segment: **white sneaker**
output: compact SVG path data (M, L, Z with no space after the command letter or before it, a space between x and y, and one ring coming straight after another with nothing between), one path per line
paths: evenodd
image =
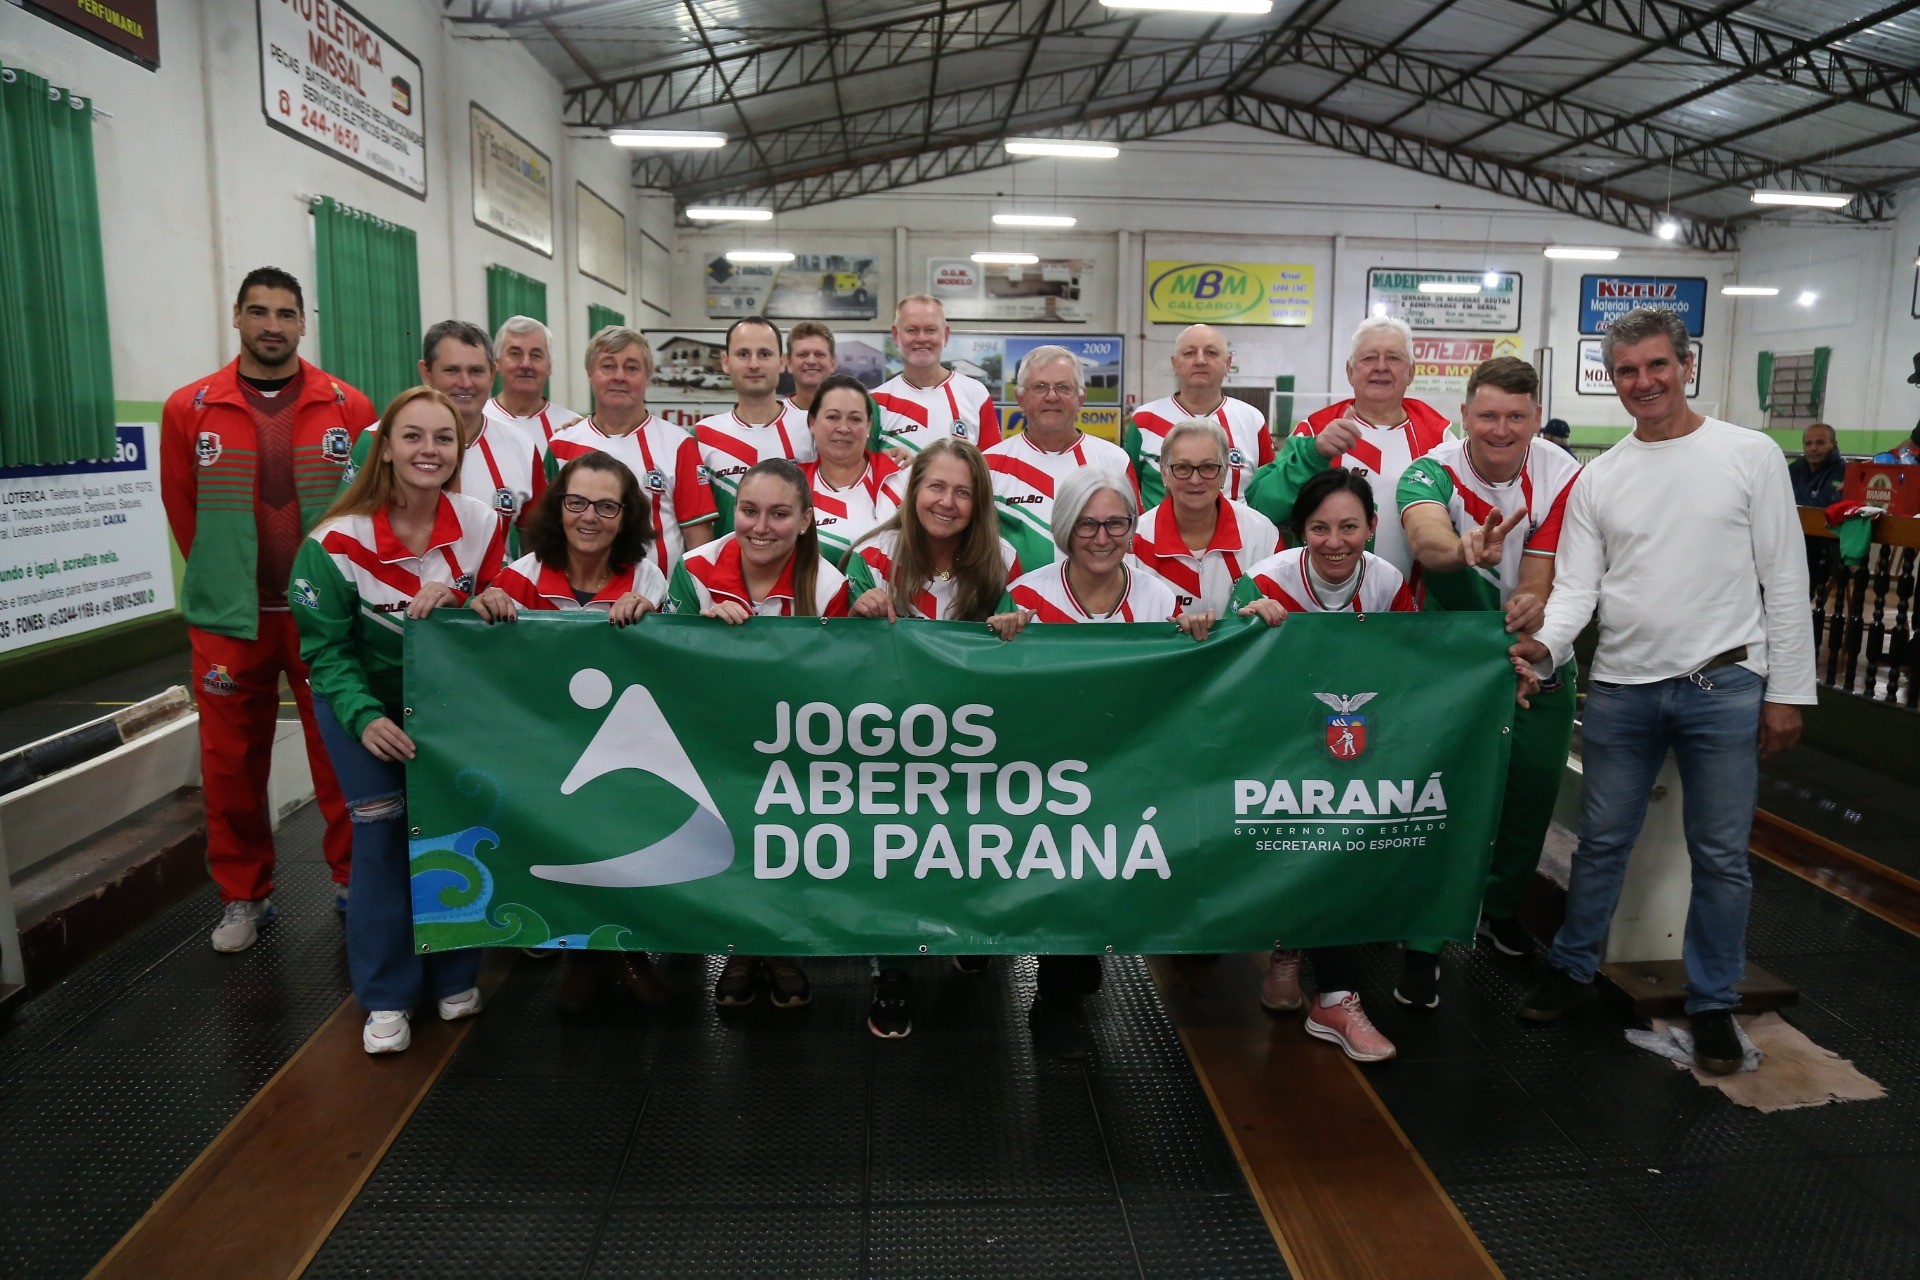
M277 918L277 911L270 898L256 901L234 901L225 904L222 917L211 933L211 944L215 950L224 953L237 953L252 947L258 939L258 930Z
M451 996L442 998L437 1001L437 1010L440 1018L445 1021L452 1021L472 1017L481 1011L482 1007L481 995L477 986Z
M363 1047L368 1054L385 1054L402 1052L410 1046L410 1014L403 1010L380 1010L367 1015L363 1030Z

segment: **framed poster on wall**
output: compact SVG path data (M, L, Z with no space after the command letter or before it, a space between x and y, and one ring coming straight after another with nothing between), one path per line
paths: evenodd
M581 273L624 294L628 292L628 265L625 216L619 209L599 196L583 183L576 182L576 239L578 268Z
M1602 334L1616 317L1638 307L1648 306L1671 310L1680 316L1691 336L1697 338L1703 334L1708 284L1704 277L1663 277L1582 275L1579 330L1583 334Z
M1417 331L1428 330L1462 334L1514 334L1521 329L1523 276L1515 272L1438 271L1386 268L1372 268L1367 277L1367 313L1402 319Z
M473 217L476 224L549 258L553 257L552 165L549 157L476 103L470 103L470 128Z
M427 191L425 95L421 64L376 26L340 0L317 8L278 0L258 0L258 21L263 111L267 124L424 201Z

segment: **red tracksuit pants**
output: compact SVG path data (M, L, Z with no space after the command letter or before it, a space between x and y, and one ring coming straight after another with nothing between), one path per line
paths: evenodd
M258 639L249 641L189 627L196 700L200 716L202 777L207 819L208 868L225 901L259 900L272 893L275 856L268 802L268 782L279 703L279 677L285 672L303 725L317 800L326 823L323 849L335 883L348 883L351 854L351 831L345 803L314 721L307 669L299 656L299 637L290 613L264 610L259 616Z

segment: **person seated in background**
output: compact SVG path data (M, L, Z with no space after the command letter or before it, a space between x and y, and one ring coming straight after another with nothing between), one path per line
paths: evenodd
M1835 431L1829 424L1818 423L1805 428L1802 439L1803 449L1801 457L1788 463L1788 472L1797 505L1825 508L1840 500L1844 482L1845 460L1838 450Z
M1898 444L1892 449L1875 455L1873 461L1877 463L1890 463L1900 465L1909 465L1920 464L1920 424L1916 424L1908 439Z
M1569 425L1564 419L1552 418L1547 421L1540 431L1541 437L1549 443L1555 445L1572 454Z
M568 462L532 510L524 535L529 552L501 571L491 587L474 595L468 606L490 623L513 622L520 611L591 610L606 613L614 626L624 626L657 609L668 593L666 577L648 556L649 530L646 499L629 467L609 453L592 450ZM590 952L564 951L565 966L557 997L563 1012L579 1013L590 1004L603 978L622 986L645 1008L666 1004L668 991L645 952Z

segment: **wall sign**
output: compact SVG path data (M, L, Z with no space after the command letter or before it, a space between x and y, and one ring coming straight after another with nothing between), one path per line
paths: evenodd
M628 265L625 216L618 208L601 198L583 183L576 183L576 240L579 272L624 294L628 291Z
M1576 390L1578 395L1612 397L1616 394L1610 373L1602 357L1602 341L1596 338L1581 338L1579 343L1578 380ZM1689 399L1697 397L1699 393L1701 367L1704 359L1700 342L1696 341L1690 344L1694 362L1692 372L1685 389L1685 394Z
M1410 392L1419 398L1440 397L1434 407L1452 415L1457 404L1464 398L1467 383L1477 365L1497 356L1526 357L1522 340L1514 335L1489 336L1416 334L1414 338L1414 379Z
M160 498L158 458L152 447L159 433L154 424L118 425L113 460L0 469L0 653L170 610L175 604L168 533Z
M470 129L474 222L551 259L553 253L552 168L550 157L475 103L470 103Z
M729 320L756 314L772 319L801 319L872 320L877 316L878 266L875 256L816 253L801 253L786 264L750 263L736 265L717 252L705 268L706 314L710 319Z
M1149 261L1146 273L1146 318L1150 323L1282 326L1301 327L1312 323L1315 268L1310 264Z
M1631 276L1582 275L1579 332L1583 334L1604 333L1614 319L1637 307L1649 306L1670 309L1681 317L1690 336L1697 337L1703 333L1707 293L1707 279L1696 277L1679 278Z
M1522 276L1518 273L1492 272L1495 282L1489 285L1481 271L1426 271L1390 268L1369 269L1367 284L1367 310L1369 315L1385 315L1403 320L1416 330L1435 330L1463 334L1517 333L1521 326ZM1476 288L1476 293L1421 292L1421 284Z
M42 17L151 70L157 70L160 64L156 0L13 0L29 11Z
M967 259L935 258L928 261L928 293L941 301L948 320L1086 323L1091 317L1086 280L1095 265L1086 259L1044 259L1032 265L982 265Z
M425 94L420 62L341 0L258 0L263 112L268 124L423 200L427 192Z

